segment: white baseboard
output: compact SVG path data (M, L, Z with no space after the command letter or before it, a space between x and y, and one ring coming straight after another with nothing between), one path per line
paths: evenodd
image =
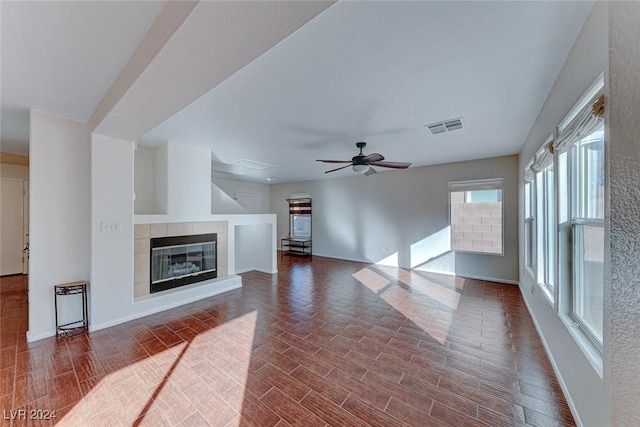
M477 280L489 281L499 283L513 285L519 285L519 281L517 281L506 279L490 277L470 275L457 275L454 273L441 271L421 270L414 270L417 271L422 271L430 273L447 275L467 278ZM366 260L349 258L333 256L324 254L315 253L312 255L321 257L341 260L350 261L375 265L376 263L370 260ZM402 266L397 268L403 268Z
M143 311L98 324L89 324L89 332L97 331L147 316L197 301L210 297L234 290L242 287L242 282L241 277L229 277L229 283L224 286L208 290L200 294L189 297L179 301L174 301ZM40 332L36 334L26 331L27 342L31 342L55 336L57 331L52 330L50 331Z
M312 255L315 256L333 259L363 263L368 264L375 264L370 260L357 259L353 258L339 257L338 256L323 254L314 252Z
M580 419L579 414L570 394L552 354L545 338L541 331L541 329L530 307L525 295L522 295L526 307L532 319L537 332L540 338L546 353L550 361L555 374L571 412L578 427L583 427L584 425ZM522 293L522 288L520 288L520 292Z
M137 312L133 314L114 319L98 324L90 324L89 328L90 332L110 327L133 320L153 314L180 306L229 291L237 289L242 287L242 283L240 277L232 278L231 283L223 287L215 288L202 293L178 301L174 301L163 305L157 306L145 311Z
M237 274L241 274L246 273L252 271L256 271L268 274L274 274L278 273L278 270L273 271L265 269L257 268L246 268L248 269L238 270L234 273Z
M519 281L497 278L480 276L468 275L458 275L458 277L462 277L477 280L496 282L499 283L519 286Z
M50 330L52 331L47 331L38 333L36 334L32 333L29 331L26 332L26 336L27 342L32 342L51 337L55 336L56 334L55 330Z
M519 281L510 280L506 279L490 277L473 275L464 274L460 275L453 273L445 271L441 271L421 269L417 269L414 271L420 271L429 273L446 275L477 280L487 281L499 283L503 284L514 285L519 286Z

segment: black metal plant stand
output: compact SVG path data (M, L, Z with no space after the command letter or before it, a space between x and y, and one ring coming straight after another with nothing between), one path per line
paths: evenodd
M87 298L87 281L77 281L56 285L54 287L54 294L56 318L56 333L63 337L71 336L81 332L88 332L88 321ZM59 324L58 304L58 296L75 295L81 294L82 298L83 316L81 320L79 320L63 324Z

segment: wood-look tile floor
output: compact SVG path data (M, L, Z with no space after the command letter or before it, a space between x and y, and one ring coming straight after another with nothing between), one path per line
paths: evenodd
M278 275L251 272L243 275L243 288L100 331L69 338L52 338L26 344L27 317L26 280L21 275L1 279L0 413L3 425L49 425L110 426L123 425L178 426L233 425L276 426L366 426L484 426L567 426L575 424L517 287L317 257L307 258L281 255ZM18 409L26 409L26 417L55 411L55 420L17 420Z

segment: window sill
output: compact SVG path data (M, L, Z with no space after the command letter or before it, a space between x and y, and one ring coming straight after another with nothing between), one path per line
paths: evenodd
M453 252L465 254L482 255L493 256L504 256L504 252L499 253L485 252L468 250L456 249L452 249L451 252Z
M525 270L528 274L530 278L533 282L537 283L537 281L535 277L535 273L531 266L525 266Z
M538 287L539 287L549 303L554 309L555 312L555 309L554 298L553 289L551 289L543 284L537 283Z
M603 378L603 361L602 354L599 349L595 346L582 330L578 324L567 314L558 314L561 320L576 343L601 379Z
M536 285L540 289L547 300L551 306L555 309L553 290L542 284L537 281L535 273L530 266L525 266L525 270L529 276L529 277Z

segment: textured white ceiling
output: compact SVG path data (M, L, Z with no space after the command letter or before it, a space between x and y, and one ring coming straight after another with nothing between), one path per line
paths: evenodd
M300 1L296 2L278 1L204 1L197 4L191 13L153 60L95 130L100 133L124 139L136 139L176 113L213 88L281 41L331 5L332 1Z
M594 2L339 2L179 113L147 134L141 143L152 145L164 139L211 148L215 162L232 163L244 158L275 165L274 169L237 176L244 180L263 181L270 176L277 176L279 182L322 178L330 165L315 163L316 158L348 159L357 153L354 143L362 139L369 144L364 153L379 152L391 161L410 161L416 166L518 153ZM434 136L424 130L424 124L464 116L465 129ZM337 176L352 173L347 169L332 175Z
M65 1L38 2L20 1L2 1L1 6L1 47L2 71L1 75L2 135L3 146L27 150L25 142L29 129L20 124L28 120L28 109L34 109L85 122L90 116L164 5L164 1L91 2Z
M390 161L409 161L416 166L518 153L594 2L481 1L469 2L343 2L327 8L330 4L273 2L247 3L201 2L98 127L110 135L139 139L142 144L153 145L169 139L210 148L217 166L246 159L274 165L270 170L254 171L221 167L229 178L265 182L267 177L278 176L277 183L351 174L349 169L326 176L322 172L332 167L314 162L317 158L349 159L356 154L355 141L368 141L365 153L380 152ZM163 6L162 2L2 2L2 145L18 141L25 122L23 113L30 108L86 122ZM424 129L425 124L463 116L464 130L434 136ZM141 134L183 107L181 111L145 135Z

